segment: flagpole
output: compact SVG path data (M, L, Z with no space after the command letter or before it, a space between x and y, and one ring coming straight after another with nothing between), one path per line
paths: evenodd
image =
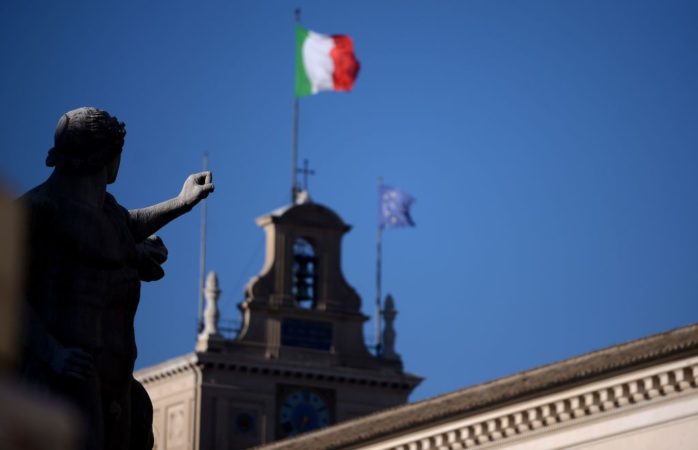
M380 355L382 350L381 321L381 306L382 288L381 284L382 280L382 231L381 222L382 218L380 215L382 211L382 201L380 194L382 183L382 177L378 177L379 211L377 233L377 239L376 274L376 293L375 316L375 336L374 340L376 351L376 355Z
M297 170L298 148L298 138L299 116L299 100L294 93L293 116L293 126L292 149L292 165L291 169L292 173L291 184L291 202L295 203L297 188Z
M292 204L295 203L297 191L298 191L297 182L297 171L298 149L299 119L299 99L295 92L295 87L294 90L293 114L292 137L292 150L291 173L291 200ZM296 8L294 12L296 27L300 24L301 11L300 8Z
M204 302L204 295L206 248L207 203L205 198L202 202L201 214L200 237L200 259L199 282L199 294L197 326L197 334L202 330L202 321ZM208 171L208 152L205 152L203 156L203 170Z

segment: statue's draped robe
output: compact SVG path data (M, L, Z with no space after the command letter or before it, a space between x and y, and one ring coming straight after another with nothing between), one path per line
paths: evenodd
M132 388L132 374L137 354L133 321L139 300L140 280L138 269L138 250L131 231L128 211L117 203L113 196L106 193L102 209L53 194L46 183L28 192L23 198L30 215L30 243L28 275L26 293L29 306L37 319L29 333L45 333L65 348L79 348L89 353L94 360L94 368L85 382L54 376L46 364L46 355L32 355L30 350L24 366L24 375L48 387L74 404L84 415L87 422L87 448L130 449ZM143 403L143 388L136 385L137 403Z

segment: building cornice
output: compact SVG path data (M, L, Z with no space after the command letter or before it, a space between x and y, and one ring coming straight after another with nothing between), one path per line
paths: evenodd
M198 364L197 358L195 353L190 353L165 361L156 365L140 369L134 372L134 378L141 383L145 385L164 379L171 378L183 373L190 371L196 368Z
M671 363L656 370L645 370L635 376L598 383L594 387L575 389L570 393L548 396L537 401L530 401L519 407L514 406L460 420L456 420L375 444L363 444L358 447L367 450L453 450L480 447L494 443L503 443L507 439L522 438L556 427L567 425L635 407L639 407L664 398L698 392L698 358L694 357L687 361Z
M266 362L255 362L239 360L232 360L228 357L207 353L192 353L164 362L158 365L136 371L134 377L145 386L161 380L173 377L198 367L204 373L208 370L221 370L292 380L296 382L301 381L358 385L390 389L410 391L421 382L422 378L406 373L387 372L383 373L370 372L352 368L307 366L284 363L277 360Z

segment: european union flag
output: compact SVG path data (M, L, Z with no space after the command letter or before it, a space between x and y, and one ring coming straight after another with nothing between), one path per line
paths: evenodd
M415 225L410 215L410 207L416 201L413 197L400 189L384 185L381 185L379 191L380 198L379 201L379 229L386 229L404 227L411 227Z

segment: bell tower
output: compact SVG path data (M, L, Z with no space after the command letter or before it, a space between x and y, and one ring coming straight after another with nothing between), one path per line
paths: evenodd
M245 300L239 305L243 315L243 326L237 344L257 349L263 346L266 359L293 362L311 362L333 366L382 369L389 367L399 370L401 365L374 357L367 349L363 337L363 324L368 318L360 312L360 300L356 292L346 281L341 270L341 239L350 229L335 212L321 204L306 202L277 210L258 219L257 223L266 233L266 259L260 274L249 282L245 290Z
M217 280L212 275L207 286L207 322L197 341L196 352L141 371L137 375L152 397L155 411L155 427L161 429L158 448L170 449L167 443L174 426L167 423L179 416L180 424L189 424L181 442L191 442L191 446L173 448L212 449L245 448L291 436L406 403L411 392L421 381L420 377L404 372L400 356L392 350L379 357L371 353L364 342L363 327L368 317L362 314L360 297L344 278L341 268L341 247L343 235L351 229L331 208L310 201L306 194L304 199L258 218L256 222L266 233L266 257L260 273L249 281L244 290L244 298L238 305L241 315L241 328L235 337L227 338L218 333L215 323L207 323L217 320L216 300L220 291ZM390 328L394 342L392 322L395 313L391 300ZM179 405L178 416L170 417L174 402ZM194 393L185 396L184 386Z

